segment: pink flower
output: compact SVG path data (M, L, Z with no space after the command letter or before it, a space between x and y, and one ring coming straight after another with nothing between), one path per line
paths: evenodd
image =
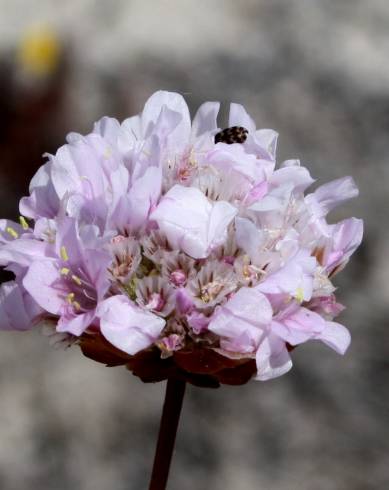
M85 247L78 233L76 222L70 218L62 221L58 227L56 246L56 256L43 258L32 262L23 281L24 287L38 305L50 314L58 317L57 331L80 335L93 323L98 303L103 299L109 287L107 271L112 259L106 251Z
M293 365L287 348L312 340L320 340L342 355L350 343L349 331L334 320L343 308L336 300L332 279L346 264L362 240L363 226L361 219L350 218L334 224L327 223L327 216L334 207L357 195L358 191L352 177L345 177L318 187L314 192L303 195L314 181L308 170L295 159L285 161L276 169L277 133L269 129L257 129L252 118L240 104L231 104L227 129L220 128L218 122L219 102L202 103L192 121L186 102L180 94L158 91L147 100L142 112L123 121L102 117L87 136L70 133L65 144L53 155L46 155L47 160L32 179L28 195L20 201L20 223L0 219L0 266L13 273L15 279L0 286L0 329L25 330L44 322L52 344L66 346L91 342L94 356L99 351L95 343L100 342L104 362L116 354L109 344L129 355L170 357L168 364L192 369L192 354L202 360L225 356L228 367L234 359L239 365L248 363L240 373L252 373L256 366L255 380L267 380L286 373Z

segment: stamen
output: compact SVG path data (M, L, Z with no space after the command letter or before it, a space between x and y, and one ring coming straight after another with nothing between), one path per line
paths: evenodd
M63 267L60 271L61 275L66 276L69 274L70 270L69 268Z
M201 288L200 296L201 300L205 303L209 303L212 300L220 293L223 288L223 284L217 281L212 281L205 286Z
M301 303L303 302L304 298L304 291L302 287L298 287L296 291L295 298Z
M23 216L20 216L19 219L21 225L24 230L28 230L29 228L29 226L26 220Z
M69 258L67 250L65 246L61 246L60 252L61 258L65 262L69 260Z
M78 276L74 275L72 275L72 279L76 284L80 286L82 285L82 281L81 280Z
M66 301L71 305L72 305L74 301L75 295L74 293L69 293L66 297Z
M81 309L81 306L79 302L75 301L73 301L72 306L78 311L82 310Z
M11 227L7 227L6 230L11 237L15 239L16 239L20 236L19 235L16 231L16 230Z

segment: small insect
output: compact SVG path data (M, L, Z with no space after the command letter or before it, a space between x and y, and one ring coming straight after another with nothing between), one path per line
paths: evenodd
M228 144L239 143L243 143L247 140L248 131L246 128L239 126L232 126L221 131L215 135L215 144L220 142Z

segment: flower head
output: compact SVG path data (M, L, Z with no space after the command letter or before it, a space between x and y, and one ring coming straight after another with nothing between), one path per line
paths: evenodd
M16 279L0 287L0 329L25 330L41 323L53 346L79 345L87 356L110 365L125 364L146 382L173 376L182 376L196 384L215 386L219 383L241 384L252 378L266 380L286 373L292 366L290 349L309 340L320 340L343 355L351 338L346 328L333 320L344 308L336 301L333 277L343 268L362 240L362 221L353 217L332 225L326 217L335 206L357 195L357 189L351 177L342 178L306 193L313 180L308 171L298 160L289 160L276 167L277 132L267 129L258 130L248 112L238 104L231 104L228 129L218 127L219 102L203 103L191 122L189 110L181 95L162 91L152 95L139 116L130 117L121 124L113 118L102 118L86 137L72 132L63 146L40 168L31 182L29 195L20 201L20 223L0 220L0 265L14 273Z

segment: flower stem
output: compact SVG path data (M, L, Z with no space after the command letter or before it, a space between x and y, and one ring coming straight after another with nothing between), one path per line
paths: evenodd
M179 420L182 407L186 384L184 380L168 378L165 399L160 425L158 440L155 455L149 490L165 490L168 478L175 442Z

